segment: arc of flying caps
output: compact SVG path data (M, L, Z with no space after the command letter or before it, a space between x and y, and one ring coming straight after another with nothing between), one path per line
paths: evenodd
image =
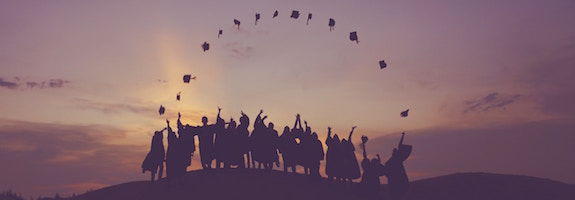
M208 50L209 50L210 46L209 43L205 42L202 44L202 48L204 52Z
M223 30L221 28L218 33L218 38L221 38L219 37L223 34Z
M350 32L349 40L350 39L352 41L356 41L356 43L359 43L358 37L356 32L354 31L355 32Z
M279 13L278 10L275 10L275 11L272 18L273 18L277 17Z
M385 61L383 60L381 60L379 61L380 69L383 69L387 67L387 65Z
M164 105L160 105L159 112L160 115L163 115L165 112L165 107L162 106Z
M300 14L299 11L295 10L293 10L291 16L289 17L296 19L298 19Z
M235 19L234 20L234 24L237 25L237 26L239 30L240 26L241 22L239 20Z
M306 25L308 25L310 20L312 19L312 13L309 13L308 16L306 23Z
M258 22L260 18L260 14L258 13L256 13L255 16L255 25L257 25L257 21Z
M407 117L408 115L409 109L406 110L401 112L400 115L402 117Z
M177 101L180 101L181 93L181 91L177 93L177 98L176 96Z
M335 22L336 21L332 18L329 19L329 24L328 24L330 28L330 31L334 30Z

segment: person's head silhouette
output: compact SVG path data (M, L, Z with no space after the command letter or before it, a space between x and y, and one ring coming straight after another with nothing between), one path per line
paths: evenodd
M271 121L268 125L269 130L270 129L274 129L274 125Z
M208 120L206 116L204 116L203 115L202 120L203 125L207 125Z

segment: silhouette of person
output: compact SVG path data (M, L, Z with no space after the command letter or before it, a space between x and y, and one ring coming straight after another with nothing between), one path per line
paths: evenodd
M297 143L294 136L290 130L289 126L285 126L282 134L280 137L280 143L279 148L280 152L282 155L283 164L283 168L284 172L288 172L288 168L292 168L291 169L294 174L296 171L296 165L295 161L296 157L295 151L297 146Z
M297 165L304 165L304 159L305 155L301 155L305 153L304 151L303 153L301 142L302 142L302 138L304 134L304 131L302 127L301 119L300 114L296 114L296 119L294 123L294 126L291 131L292 137L293 135L295 145L293 147L293 167L294 173L297 169ZM299 139L299 144L298 142Z
M166 120L168 133L167 140L168 138L168 145L166 157L166 164L167 180L169 185L173 179L177 179L182 185L182 177L185 173L187 166L185 162L186 158L185 159L186 154L180 139L177 137L175 132L171 128L169 124L169 120Z
M157 180L161 179L163 175L164 165L165 154L165 150L163 142L163 131L168 128L163 129L155 132L152 138L150 151L149 151L142 164L142 174L149 170L151 173L151 182L154 182L155 176L157 172L158 174Z
M385 167L385 173L387 177L390 196L392 200L398 200L403 198L407 193L409 186L409 182L407 174L405 169L403 163L409 156L412 150L412 145L404 145L403 141L405 133L403 133L399 143L398 148L394 148L392 154L391 158L386 162Z
M200 154L200 158L203 170L204 169L212 169L211 165L213 160L214 160L214 125L208 125L208 120L206 116L202 116L202 124L203 124L199 129L198 134ZM218 113L218 117L220 113L220 111L219 110Z
M182 155L184 158L183 162L186 168L191 165L192 158L195 151L196 150L195 146L194 129L197 127L191 127L188 123L184 126L181 122L181 115L182 114L178 113L178 118L177 122L178 130L178 139L179 139L182 146L183 155Z
M236 140L238 146L238 150L241 155L241 159L244 164L240 165L240 168L251 168L250 163L250 155L249 148L250 138L248 129L249 125L249 118L242 110L240 119L240 123L236 130L238 135L238 140Z
M274 162L279 168L279 157L277 153L278 140L279 140L278 132L274 129L274 124L270 122L268 125L267 129L264 133L261 143L262 157L265 168L266 169L271 170L273 167ZM262 121L263 123L263 118Z
M341 172L342 160L341 156L340 143L338 135L336 134L335 133L333 137L331 137L331 127L328 127L328 134L325 143L327 146L326 160L326 164L325 171L327 175L329 180L333 180L333 179L337 180L341 177Z
M225 127L225 121L220 116L221 109L222 108L218 107L218 113L216 123L214 126L215 139L214 144L214 157L216 161L216 167L217 169L221 168L221 166L226 160L226 152L229 145L227 143L228 137L229 139L227 132L228 132Z
M252 165L256 168L255 162L257 161L258 163L257 167L258 169L262 167L263 162L265 154L263 152L265 151L262 147L265 142L266 132L267 127L265 125L264 121L267 117L268 116L261 117L262 112L263 114L263 109L261 109L254 122L254 128L250 137L250 147L252 159Z
M317 132L313 132L311 136L310 147L311 147L309 152L311 157L310 168L310 174L315 177L321 177L320 172L319 174L320 164L321 160L324 160L324 156L325 156L322 143L321 142L318 138Z
M361 175L358 162L356 156L354 152L355 148L351 140L353 132L356 127L357 126L353 126L351 131L349 135L347 141L346 139L342 139L341 144L341 150L343 161L343 178L348 181L350 182L354 179L360 178L362 176Z
M241 139L236 127L236 123L233 118L231 118L227 128L226 129L226 134L225 141L224 145L226 145L224 156L225 168L229 168L232 166L238 166L238 168L244 168L243 153L240 148L239 144L234 141L237 141Z
M305 131L301 134L300 139L299 149L300 151L299 156L300 154L300 162L301 164L304 168L304 172L307 176L311 174L311 165L313 165L315 158L314 160L315 155L311 152L313 152L313 142L311 138L311 127L308 126L307 121L304 121L305 127Z
M365 143L369 140L366 136L362 136L363 159L361 163L362 168L363 172L360 183L362 187L364 195L370 199L379 199L379 194L380 182L379 177L385 175L384 166L382 165L378 154L377 159L375 158L370 161L367 156Z

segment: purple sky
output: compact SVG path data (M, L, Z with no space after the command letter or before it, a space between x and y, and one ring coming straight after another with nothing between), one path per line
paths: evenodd
M140 165L148 150L153 131L161 129L166 117L175 121L178 111L182 112L184 123L198 124L204 114L213 122L219 105L223 108L223 118L238 117L243 109L253 119L261 107L278 128L291 124L299 112L323 141L329 125L340 135L347 135L352 126L357 125L354 142L359 142L361 134L369 136L368 150L371 155L378 153L387 158L403 130L407 132L406 143L414 144L414 152L405 165L412 180L459 172L479 171L536 176L575 184L575 144L575 91L575 2L568 0L540 1L470 1L440 0L431 2L413 1L303 1L161 1L120 1L0 1L0 168L0 190L9 189L31 195L76 194L110 185L137 180L147 180L149 175L140 173ZM360 43L351 42L348 37L350 31L357 31ZM189 84L182 83L183 74L198 76ZM303 13L298 20L288 18L293 9ZM200 46L205 40L211 44L210 51L203 52ZM160 104L168 109L163 117L156 114ZM335 29L329 32L328 18L336 19ZM380 71L378 61L384 58L389 66ZM410 108L410 115L406 118L399 117L400 111ZM254 26L255 12L262 14L262 19ZM239 31L233 24L234 17L242 22ZM306 15L313 12L313 19L306 26ZM175 95L182 91L182 101L176 102ZM279 10L279 17L271 19L274 10ZM217 38L218 29L223 29L222 38ZM189 170L199 169L196 162Z

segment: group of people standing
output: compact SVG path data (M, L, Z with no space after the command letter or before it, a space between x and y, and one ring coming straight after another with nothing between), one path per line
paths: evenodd
M152 183L155 179L155 175L159 174L156 180L162 179L164 161L166 165L166 177L169 184L175 177L180 180L186 171L187 167L191 165L191 158L196 150L195 141L195 136L197 136L202 169L212 169L212 164L215 160L215 168L254 168L271 170L274 164L279 168L281 155L284 173L290 171L296 173L297 166L303 166L305 174L315 177L320 177L320 161L326 159L325 172L330 180L350 181L361 178L362 184L369 188L367 193L377 191L376 186L379 186L379 176L387 176L391 187L393 182L402 182L399 187L404 188L405 183L409 184L402 162L408 157L411 150L411 145L408 153L405 149L407 145L398 145L400 150L394 149L393 155L386 164L382 165L379 157L370 161L367 157L365 146L368 137L362 137L362 143L364 159L361 163L364 174L360 173L360 166L356 157L352 136L356 126L353 127L348 137L340 140L337 134L332 135L331 127L328 127L328 135L325 141L328 152L324 152L323 145L316 132L312 132L311 128L304 120L305 127L302 126L300 115L296 115L293 129L286 125L280 137L273 123L265 123L267 116L262 117L263 109L259 113L254 122L251 134L248 130L250 119L243 111L238 123L232 118L227 122L220 117L221 109L219 107L215 124L208 124L208 119L204 115L201 126L182 125L180 112L178 113L177 128L177 136L170 126L170 122L166 119L167 127L154 133L152 140L151 148L142 165L142 172L150 171ZM167 129L168 151L164 153L163 133ZM402 189L394 189L395 192Z

